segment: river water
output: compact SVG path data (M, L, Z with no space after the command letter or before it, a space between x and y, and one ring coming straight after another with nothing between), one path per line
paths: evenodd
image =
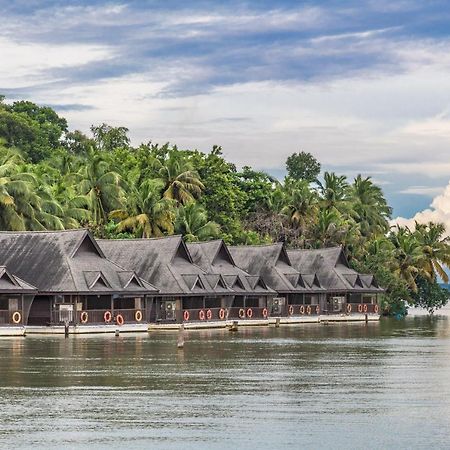
M450 441L450 316L430 317L422 315L399 320L383 319L379 323L363 324L309 325L275 328L270 327L241 328L236 334L225 330L186 331L185 350L176 350L177 333L168 332L119 336L4 338L0 340L0 448L84 449L97 448L205 448L334 448L449 448Z

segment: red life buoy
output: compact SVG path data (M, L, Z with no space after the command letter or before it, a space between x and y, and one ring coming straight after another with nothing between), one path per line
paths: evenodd
M374 307L374 311L377 315L379 311L379 308L377 304L376 303Z
M184 321L188 321L190 317L190 314L188 310L185 310L183 313L183 319Z
M366 303L365 305L364 303L363 308L364 313L367 313L368 309L368 307Z
M110 311L105 311L104 315L103 317L105 322L107 323L111 322L112 318L112 315Z
M240 319L241 317L241 319L245 318L245 316L246 314L244 309L242 308L238 310L240 311L239 312L238 314Z
M206 312L206 316L207 320L211 320L212 318L212 313L211 309L208 309Z
M19 324L21 322L22 318L21 313L18 311L17 311L12 314L12 320L14 324Z
M219 318L220 320L224 320L225 318L226 313L224 308L221 308L219 311Z
M320 307L318 304L316 307L316 314L319 314L320 312Z
M352 309L352 305L351 304L347 304L346 311L347 309L347 313L351 313Z
M361 313L362 313L363 309L363 305L362 304L358 304L358 312Z
M205 320L205 312L204 310L200 310L199 313L199 320L203 320L201 321Z
M300 306L300 310L299 310L301 315L304 315L305 311L305 309L304 305L302 305Z
M85 311L83 311L80 316L80 322L84 324L88 322L88 313Z
M268 316L268 310L269 309L265 308L262 310L262 314L263 318L267 318Z
M246 314L248 318L252 318L253 314L253 312L251 308L248 308Z
M117 325L121 326L122 325L124 324L124 319L122 315L120 314L119 313L116 317L116 321Z
M294 311L294 308L291 304L288 309L288 311L289 315L293 315Z
M309 304L306 309L307 314L310 315L312 311L311 307Z

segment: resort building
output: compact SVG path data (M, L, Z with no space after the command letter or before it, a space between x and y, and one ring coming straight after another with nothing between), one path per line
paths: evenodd
M265 284L277 292L277 296L272 299L270 306L270 317L287 317L290 311L294 313L293 305L298 306L300 312L300 305L304 305L303 315L316 316L321 313L320 294L324 291L315 277L303 280L299 273L292 265L285 247L282 242L274 244L249 246L230 246L229 250L236 264L242 269L264 280Z
M23 335L25 331L24 325L28 316L29 311L37 289L11 273L6 267L0 265L0 336L9 335Z
M225 321L227 317L226 312L232 305L234 293L221 276L208 274L198 266L194 264L188 249L181 236L171 236L159 238L149 239L98 240L100 246L108 258L126 267L132 268L139 276L158 287L159 293L154 299L148 317L150 322L160 324L178 324L195 321L200 322Z
M276 295L276 291L268 287L263 279L258 275L252 275L242 269L237 267L225 243L221 240L213 241L189 243L188 248L194 263L200 267L211 277L219 278L234 292L235 296L231 307L228 311L228 318L241 320L252 319L267 319L273 304L273 299Z
M304 279L317 279L317 282L326 292L322 308L327 314L356 313L369 313L378 314L379 310L378 301L378 295L384 292L378 285L373 275L360 274L351 268L341 246L323 249L305 250L288 250L288 256L293 266L300 272L300 276Z
M64 327L68 327L70 332L112 331L119 325L123 331L147 330L146 313L148 297L157 293L157 289L144 280L138 277L134 271L123 268L107 259L88 230L72 230L52 232L0 232L0 263L6 266L11 272L37 288L37 292L28 310L23 311L23 322L27 326L27 332L33 332L33 325L41 332L44 325L49 332L65 332Z

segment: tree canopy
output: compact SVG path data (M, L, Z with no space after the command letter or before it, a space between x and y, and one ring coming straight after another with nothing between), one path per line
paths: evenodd
M235 165L225 159L220 146L215 146L207 153L192 149L180 149L167 143L163 145L148 142L132 147L127 127L113 127L107 124L92 125L88 135L78 130L69 131L67 121L48 106L39 106L29 101L19 101L8 104L0 95L0 230L36 230L90 227L97 236L110 238L137 237L149 238L179 233L189 242L219 238L231 244L256 244L282 241L290 248L316 248L340 245L352 264L359 272L372 273L386 290L383 301L383 310L387 313L402 313L407 305L422 306L431 312L448 302L449 294L439 285L440 281L448 283L448 268L450 264L450 242L441 223L416 224L414 228L390 227L391 210L381 189L370 177L358 175L352 180L342 173L326 172L320 178L321 164L308 152L293 153L286 161L287 177L279 181L266 172L245 166L238 170Z

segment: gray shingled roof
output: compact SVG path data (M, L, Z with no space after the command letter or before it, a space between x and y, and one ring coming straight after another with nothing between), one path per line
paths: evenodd
M27 283L18 277L13 274L4 266L0 266L0 293L6 293L13 294L11 293L26 294L33 294L37 293L37 288Z
M42 293L73 293L88 294L93 292L106 294L111 293L135 295L139 294L156 293L156 289L144 280L140 279L136 276L133 284L124 287L122 281L124 274L132 274L129 270L124 269L106 258L93 237L87 230L67 230L69 231L21 232L0 232L0 264L6 265L11 272L35 286Z
M251 275L241 268L237 267L225 243L221 240L216 240L212 241L188 243L187 245L193 261L205 271L209 274L214 274L221 275L228 286L239 295L252 295L275 294L275 292L266 285L259 275Z
M301 249L287 251L293 265L301 274L304 280L308 280L312 277L316 276L321 286L328 291L337 292L379 292L384 291L377 284L372 275L363 275L350 268L342 248L340 247L333 247L329 248L307 250Z
M159 288L161 294L170 295L190 295L188 296L223 294L233 295L231 290L216 285L215 280L210 279L202 268L194 264L189 251L181 236L171 236L162 238L144 239L104 240L97 240L107 257L120 264L135 270L139 276L147 280Z
M252 275L259 275L269 287L280 293L295 293L310 292L312 289L306 289L302 284L298 282L300 274L292 265L288 255L282 243L253 246L233 246L227 247L230 253L237 266ZM316 290L322 290L318 286Z

